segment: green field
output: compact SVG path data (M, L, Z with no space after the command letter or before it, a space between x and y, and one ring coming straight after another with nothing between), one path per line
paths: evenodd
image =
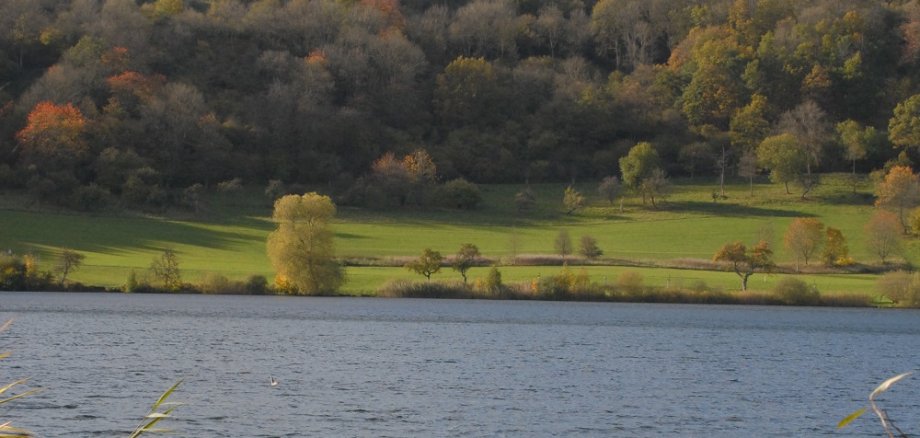
M728 186L727 199L713 203L711 193L717 188L711 180L679 181L661 211L643 207L639 199L627 198L622 212L597 197L594 183L577 186L588 199L588 207L569 216L563 213L561 203L563 185L534 185L538 203L534 210L522 215L515 210L511 198L522 186L483 186L484 203L478 210L461 212L435 209L410 209L391 212L341 207L335 224L337 252L340 257L384 258L414 256L427 246L448 255L467 242L476 244L485 256L496 259L517 255L552 254L555 235L564 228L576 243L586 233L596 238L605 258L653 263L683 259L708 259L723 243L734 240L750 242L764 236L772 241L779 263L792 261L782 248L782 235L790 221L797 217L817 217L827 225L841 229L848 240L851 256L862 263L877 263L865 247L862 228L874 209L867 185L854 195L840 177L825 176L823 185L806 201L785 193L781 186L760 182L751 197L746 184L739 182ZM36 253L44 267L52 265L59 248L70 247L87 255L85 265L72 278L81 282L109 286L121 285L131 269L143 276L152 259L167 247L177 251L186 282L213 271L238 280L257 273L271 278L271 268L265 253L265 237L272 228L269 205L256 188L237 195L210 195L205 211L195 218L186 213L151 216L115 214L86 215L34 207L24 208L21 201L10 195L3 198L7 208L0 211L0 249ZM728 290L737 288L737 278L733 273L611 266L587 268L594 282L612 281L625 269L640 271L649 285L700 280ZM351 267L346 292L369 292L390 278L414 278L402 268ZM805 275L801 277L824 291L872 291L872 275ZM550 275L557 267L504 267L505 281L528 281L538 274ZM757 275L751 280L751 288L768 289L778 277ZM920 261L917 242L907 242L904 258L911 262ZM459 278L448 269L435 277Z

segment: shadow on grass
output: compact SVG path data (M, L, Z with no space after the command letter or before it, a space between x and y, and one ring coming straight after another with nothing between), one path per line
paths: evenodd
M80 215L1 211L0 216L0 228L5 229L7 239L13 236L14 244L41 247L66 247L81 251L113 254L128 250L160 250L175 245L188 245L216 249L227 248L240 242L262 240L257 236L218 230L206 224L196 224L147 218L96 217Z
M678 201L668 203L668 209L672 211L681 211L703 213L721 216L750 217L752 216L769 217L814 217L813 214L792 210L775 209L747 206L729 203L699 202L701 201Z
M828 204L837 205L868 206L872 206L876 197L869 193L837 193L837 194L820 197L821 202Z
M437 208L414 208L368 209L352 207L346 207L339 210L337 221L356 223L364 223L397 224L407 226L441 227L458 225L469 226L510 227L523 227L538 226L549 222L579 217L554 212L540 211L506 214L491 209L463 210L453 210Z
M350 233L338 232L335 233L335 238L340 239L365 239L369 238L367 236Z

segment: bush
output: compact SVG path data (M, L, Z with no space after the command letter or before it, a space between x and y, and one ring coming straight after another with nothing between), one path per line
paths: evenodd
M445 183L438 191L438 198L441 204L449 208L468 210L476 208L482 201L481 193L478 186L462 178L458 178Z
M597 240L592 236L586 235L581 237L580 254L590 260L595 259L603 255L603 251L597 246Z
M487 291L493 295L497 295L501 293L503 289L503 285L502 276L498 268L493 266L488 273L485 279L484 286Z
M773 289L774 294L783 302L790 305L816 305L820 303L820 294L816 287L809 285L803 281L793 277L785 277L780 280Z
M514 199L514 203L516 208L518 212L524 212L532 210L536 204L536 198L534 193L528 188L515 194Z
M123 290L126 293L131 293L137 291L139 284L136 272L132 269L129 273L126 280Z
M24 261L19 256L3 255L0 258L0 289L16 291L19 290L25 290L27 285L27 270Z
M590 295L595 295L599 293L599 289L590 283L590 279L586 270L581 269L576 273L567 267L563 265L563 269L557 274L543 279L539 282L538 287L541 296L550 299L563 299L584 298Z
M471 290L464 284L457 282L415 282L403 280L395 280L386 283L376 291L377 296L384 297L419 298L472 298Z
M617 287L627 294L636 295L640 294L643 290L643 283L644 279L640 273L633 271L623 271L617 278Z
M259 275L253 275L248 278L245 284L245 291L249 294L260 295L268 293L269 289L268 284L266 277Z
M887 273L881 276L876 283L876 290L879 294L887 297L900 306L904 306L915 307L920 305L920 274L913 274L901 271Z
M242 189L242 182L241 178L237 177L230 180L225 181L217 183L217 191L221 193L228 193L237 192Z
M912 233L916 236L920 236L920 207L917 207L912 210L911 211L908 219L908 223Z
M207 273L201 281L198 288L202 293L209 294L232 293L234 292L234 285L223 275L215 273Z
M95 211L103 209L108 205L111 198L111 193L106 189L93 183L88 185L78 187L70 197L70 204L73 209L84 211Z
M0 290L22 291L33 290L47 290L55 286L53 275L49 272L39 271L36 260L33 256L29 255L22 256L14 255L0 255Z

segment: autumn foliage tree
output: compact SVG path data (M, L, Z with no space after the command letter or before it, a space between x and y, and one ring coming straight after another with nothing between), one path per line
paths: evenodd
M28 116L26 126L16 134L20 157L27 163L49 172L54 171L73 171L78 162L87 156L89 149L84 137L87 127L87 121L80 110L70 103L60 105L47 101L37 103Z
M876 205L894 210L904 233L909 232L909 225L907 220L906 213L920 202L920 178L907 166L898 165L891 168L883 180L876 186L876 194L877 198Z
M272 218L277 225L277 229L268 235L267 250L270 261L276 272L276 284L281 292L305 295L330 294L335 292L344 282L344 272L341 266L334 258L334 235L330 225L336 209L330 198L316 193L309 193L302 195L287 195L275 201Z
M788 228L784 236L784 242L785 248L796 258L796 269L798 272L800 261L807 265L812 258L817 254L824 242L824 225L818 220L814 218L795 218Z
M824 248L822 252L822 258L827 266L845 265L853 262L849 258L848 246L845 238L840 230L832 227L827 227L825 234Z
M902 244L902 236L901 227L899 222L897 216L890 212L882 210L875 212L864 228L866 239L866 245L869 250L879 257L880 260L884 265L889 257L900 252Z
M740 241L725 244L722 248L719 249L713 257L713 261L729 263L734 271L741 279L741 290L746 291L749 277L759 270L765 271L771 269L774 265L772 258L773 254L768 242L762 240L749 249Z

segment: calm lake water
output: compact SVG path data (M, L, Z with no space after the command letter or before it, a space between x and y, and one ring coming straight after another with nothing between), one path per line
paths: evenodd
M179 378L186 379L172 399L186 403L166 425L185 437L420 436L727 436L882 436L877 420L867 415L839 433L834 430L837 420L861 406L869 393L884 378L919 367L920 351L920 312L895 310L386 299L13 293L0 293L0 319L15 318L13 328L0 336L0 350L11 349L14 355L0 362L0 383L31 375L33 384L47 389L43 393L0 406L0 420L10 420L45 437L125 436L159 394ZM897 383L882 399L892 418L907 432L920 433L920 375ZM281 384L269 386L270 374Z

